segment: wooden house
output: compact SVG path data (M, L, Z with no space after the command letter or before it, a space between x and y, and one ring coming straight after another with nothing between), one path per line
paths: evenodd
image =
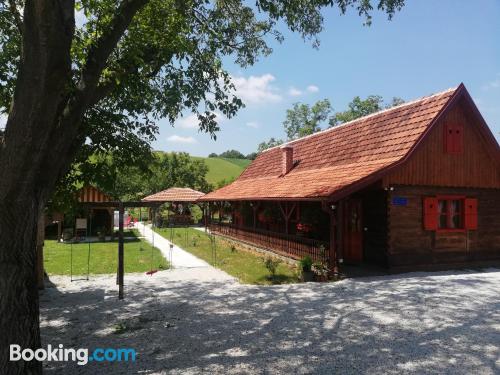
M394 270L429 269L500 263L500 148L463 84L455 88L367 116L317 133L262 152L233 183L199 199L226 211L230 221L211 222L212 231L297 259L309 254L316 259L326 256L332 270L340 263L384 265Z

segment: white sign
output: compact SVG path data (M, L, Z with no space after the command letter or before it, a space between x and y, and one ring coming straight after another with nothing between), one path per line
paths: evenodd
M87 219L83 218L77 218L76 221L76 229L87 229Z

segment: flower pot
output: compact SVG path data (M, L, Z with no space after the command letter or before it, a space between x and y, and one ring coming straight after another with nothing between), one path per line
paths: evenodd
M302 274L302 278L304 282L307 282L314 281L314 272L312 271L303 271Z

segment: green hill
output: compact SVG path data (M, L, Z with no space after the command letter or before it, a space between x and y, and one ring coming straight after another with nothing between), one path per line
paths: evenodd
M215 184L225 179L226 181L237 178L251 161L246 159L238 159L216 158L209 158L191 156L194 160L202 160L205 162L209 169L207 176L207 181L210 183Z

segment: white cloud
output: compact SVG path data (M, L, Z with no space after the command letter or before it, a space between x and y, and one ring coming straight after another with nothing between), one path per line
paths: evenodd
M307 87L307 91L311 93L315 93L319 92L319 87L315 85L310 85Z
M197 129L199 126L199 121L196 114L191 114L178 120L176 126L186 129Z
M276 78L270 74L265 74L260 76L251 76L247 78L242 76L238 77L232 77L232 80L235 86L236 90L235 94L246 104L257 104L280 101L282 98L277 91L279 91L271 84Z
M291 96L300 96L302 93L303 92L299 90L294 87L292 87L288 90L288 94Z
M175 143L194 144L198 142L191 136L185 137L177 135L173 135L167 138L167 141Z
M183 117L176 121L175 127L177 127L185 129L198 129L199 127L199 122L198 118L196 114L190 114L189 116ZM214 112L216 120L219 124L226 118L221 114L217 112Z
M255 128L259 128L260 126L260 124L259 123L254 121L249 121L251 122L247 122L246 125L248 127Z

